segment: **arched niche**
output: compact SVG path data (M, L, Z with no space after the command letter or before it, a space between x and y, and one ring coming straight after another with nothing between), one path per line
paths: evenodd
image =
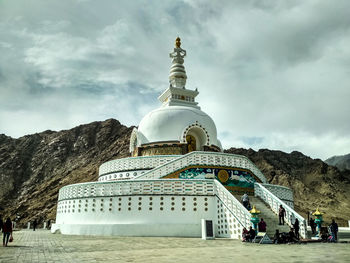
M188 152L195 150L196 151L202 151L204 145L209 145L209 137L207 132L204 127L197 123L196 123L192 125L191 125L185 129L184 134L183 132L182 142L188 144Z

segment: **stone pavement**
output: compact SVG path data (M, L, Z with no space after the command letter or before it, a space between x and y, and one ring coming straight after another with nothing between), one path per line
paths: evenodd
M237 240L221 239L204 241L198 238L117 237L87 236L72 236L57 234L52 234L46 230L33 231L29 230L14 231L14 243L9 243L9 247L0 247L0 262L8 263L13 262L65 262L69 263L78 262L172 262L180 263L187 262L195 263L214 262L318 262L350 262L350 244L326 244L322 243L283 245L264 245L243 243Z

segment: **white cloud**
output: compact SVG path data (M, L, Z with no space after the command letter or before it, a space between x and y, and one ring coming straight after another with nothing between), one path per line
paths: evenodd
M28 6L21 6L9 1L0 3L0 93L0 133L5 133L15 137L48 129L66 129L79 124L113 117L128 125L137 125L142 116L157 105L157 95L168 86L169 52L177 35L181 35L183 46L189 52L185 62L188 78L187 88L193 89L198 87L200 105L215 121L224 146L282 149L286 151L298 150L313 157L327 158L332 155L350 152L350 109L348 105L350 76L350 20L348 14L350 3L344 0L336 3L315 1L229 1L216 4L212 1L165 1L159 2L109 1L77 1L73 2L28 0Z

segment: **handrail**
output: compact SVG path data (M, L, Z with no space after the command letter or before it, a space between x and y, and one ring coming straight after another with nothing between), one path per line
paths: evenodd
M307 229L306 220L294 210L284 202L277 197L262 185L260 183L256 183L254 184L254 188L255 196L256 196L260 197L265 203L269 205L273 212L278 215L280 206L281 204L284 208L286 212L285 216L285 220L288 225L292 227L294 222L297 217L299 221L300 233L300 235L304 238L306 238L307 234Z
M177 179L151 179L147 180L128 180L108 182L83 183L64 186L59 191L58 201L91 197L107 197L123 195L201 195L214 195L214 184L211 180L201 179L189 179L185 180Z
M251 224L251 215L247 209L219 182L215 179L214 181L215 185L215 193L216 195L223 203L240 224L242 226L247 228L248 229Z
M247 169L249 170L264 183L266 182L266 178L262 173L247 157L240 155L222 153L212 152L207 152L195 151L184 155L174 160L170 161L151 170L141 175L134 178L135 180L142 179L157 179L182 168L192 165L218 165L230 167L235 167ZM201 159L207 159L202 162L201 163Z
M100 165L99 170L99 177L106 174L123 171L128 171L144 169L151 169L158 166L177 158L181 157L181 155L158 155L154 156L145 156L133 157L129 157L118 159L107 161Z

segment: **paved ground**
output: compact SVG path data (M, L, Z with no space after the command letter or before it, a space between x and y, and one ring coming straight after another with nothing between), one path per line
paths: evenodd
M71 236L56 234L52 234L48 231L43 230L35 231L24 230L14 232L14 243L9 243L9 247L0 247L0 262L65 262L69 263L75 262L171 262L181 263L186 262L196 263L215 262L300 262L350 262L350 244L324 244L320 243L297 245L269 245L249 244L234 240L227 239L206 241L194 238L159 238L119 237Z

